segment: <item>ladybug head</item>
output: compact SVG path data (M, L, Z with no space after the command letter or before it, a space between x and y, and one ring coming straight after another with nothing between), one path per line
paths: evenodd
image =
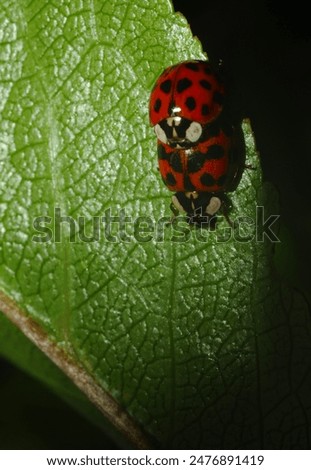
M190 192L177 192L172 198L171 209L176 216L180 212L186 212L188 223L191 225L201 226L208 225L211 221L216 222L216 218L215 216L222 204L222 200L211 193L199 193L195 191Z
M196 144L200 140L203 131L200 123L175 115L164 119L154 126L154 129L158 139L165 144L167 144L173 147L178 147L185 148L190 147Z

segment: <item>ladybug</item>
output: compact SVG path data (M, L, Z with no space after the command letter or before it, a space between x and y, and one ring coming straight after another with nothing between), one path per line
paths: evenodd
M172 199L171 209L176 216L181 211L186 212L188 223L196 225L209 224L221 207L226 217L229 204L226 192L234 191L239 184L245 165L245 147L243 134L240 124L232 123L225 106L225 86L219 74L213 70L209 62L196 60L183 62L169 67L160 76L156 82L151 93L149 111L151 124L154 128L158 141L158 158L159 168L163 181L170 190L176 192Z
M223 108L224 96L224 86L220 77L213 72L209 63L205 61L186 61L167 68L159 77L151 93L150 102L150 121L159 140L173 146L190 146L200 140L204 140L206 127L220 115Z

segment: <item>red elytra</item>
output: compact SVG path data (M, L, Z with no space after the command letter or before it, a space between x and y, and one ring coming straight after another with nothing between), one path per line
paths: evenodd
M223 102L225 90L221 79L208 62L204 61L186 61L167 68L160 76L156 82L151 93L149 111L150 109L150 121L153 126L157 124L161 121L171 116L179 116L204 125L211 122L219 116L223 108Z
M158 141L158 159L159 169L163 180L167 187L172 191L177 191L186 192L190 191L205 192L216 192L225 191L228 180L228 172L232 146L232 136L228 136L220 129L219 134L188 149L175 148Z
M183 192L194 191L198 192L217 193L228 191L233 191L238 184L240 180L244 166L245 158L245 154L243 134L240 127L238 127L232 130L232 135L227 135L221 128L217 135L211 137L207 140L199 143L195 146L188 149L175 148L158 141L158 158L159 168L164 184L172 191Z

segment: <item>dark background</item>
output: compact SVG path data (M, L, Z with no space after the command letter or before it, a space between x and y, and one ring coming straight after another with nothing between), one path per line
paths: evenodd
M264 179L272 183L276 188L279 195L281 222L280 238L282 243L277 247L276 262L276 271L283 281L303 290L311 303L311 214L310 210L311 196L311 25L307 3L300 0L289 3L270 0L173 0L176 11L181 11L190 23L193 34L198 36L210 61L216 64L222 61L224 72L232 91L235 112L240 116L250 118L259 154Z
M175 9L182 11L187 18L194 34L198 36L211 61L216 62L222 60L226 74L233 83L236 111L244 116L250 118L260 156L265 178L275 184L280 193L282 210L286 223L296 224L298 216L304 218L305 210L309 211L311 188L310 182L311 164L311 120L310 116L311 104L311 37L310 16L307 10L307 4L299 0L288 4L274 1L242 0L233 1L227 0L208 1L200 0L174 0Z
M222 60L226 75L233 84L235 109L238 114L250 118L260 156L264 177L275 185L280 195L280 209L282 225L291 241L287 247L293 247L296 266L295 276L289 275L288 281L309 291L310 281L311 251L310 247L311 231L310 203L311 199L310 171L311 167L311 66L311 36L310 17L306 4L300 0L288 4L265 0L174 0L175 9L181 11L187 18L194 34L198 36L211 61L217 63ZM98 429L87 422L40 384L5 362L0 361L0 449L15 449L94 449L115 448L114 444ZM279 267L279 275L286 277L288 272Z

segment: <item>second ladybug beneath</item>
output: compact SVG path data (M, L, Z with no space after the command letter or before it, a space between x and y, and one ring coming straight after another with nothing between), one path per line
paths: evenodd
M220 208L227 216L228 199L225 192L234 191L239 184L245 165L245 148L243 134L240 125L233 125L228 117L225 102L225 91L223 83L218 74L213 70L207 61L188 61L168 67L159 77L151 93L150 102L150 121L153 126L158 139L158 156L159 168L163 181L170 190L176 192L172 199L171 208L176 216L181 211L186 212L188 223L196 225L208 225Z

